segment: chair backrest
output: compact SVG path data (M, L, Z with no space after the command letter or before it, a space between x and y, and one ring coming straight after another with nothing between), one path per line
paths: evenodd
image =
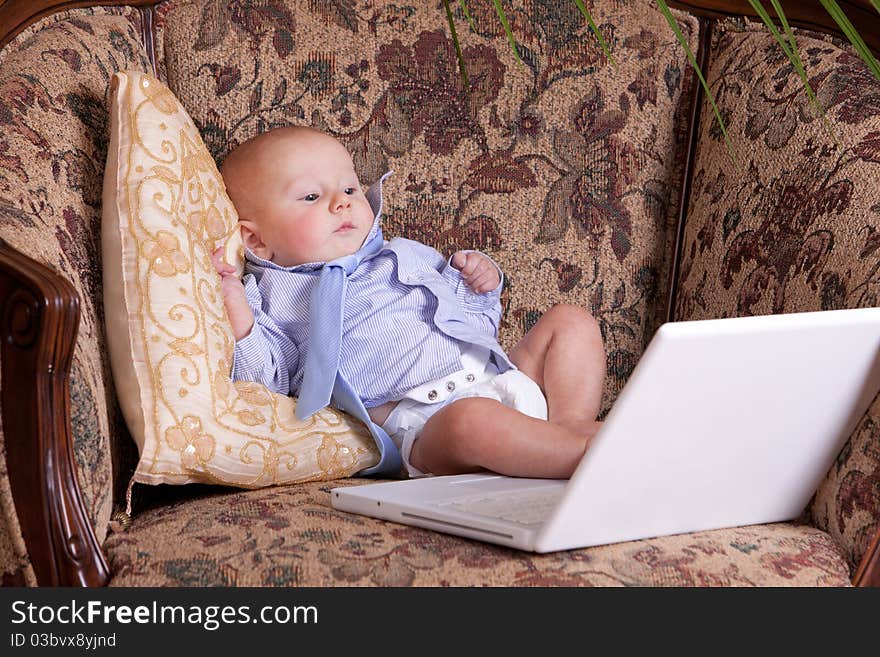
M517 37L518 63L490 3L473 3L474 32L464 21L458 33L471 87L464 89L444 11L431 3L400 4L379 1L364 10L320 3L278 3L276 9L236 7L217 15L215 2L168 2L157 6L156 58L158 73L186 106L219 161L233 145L279 124L308 124L333 133L351 149L363 181L371 183L390 168L396 172L385 185L385 233L425 241L448 255L457 248L481 248L499 261L506 275L502 345L512 347L551 304L565 302L588 308L599 321L610 350L605 408L613 401L657 325L666 320L667 288L685 156L685 138L692 74L685 55L658 9L644 5L596 4L593 17L609 35L618 71L609 63L575 4L506 3L506 13ZM699 26L694 18L676 13L694 49Z
M765 27L732 19L713 26L705 74L725 119L736 160L735 164L704 104L694 163L692 188L683 237L674 316L678 320L877 306L880 287L880 196L880 83L842 39L796 30L796 40L828 123L814 113L797 74ZM880 501L875 493L880 476L880 400L871 407L818 492L811 509L814 523L830 532L844 547L855 568L875 534L880 516Z

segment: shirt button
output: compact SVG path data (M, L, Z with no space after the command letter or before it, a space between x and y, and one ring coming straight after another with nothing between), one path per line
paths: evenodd
M475 375L473 374L467 374L466 378L467 382L473 382L475 379Z
M455 390L455 386L456 387L454 382L450 381L451 382L447 382L446 387L447 391L451 392Z
M436 390L431 390L428 394L427 396L430 401L432 401L436 399L438 395L438 394Z

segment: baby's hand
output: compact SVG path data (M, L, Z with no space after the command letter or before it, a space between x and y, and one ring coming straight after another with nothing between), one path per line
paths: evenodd
M217 272L221 277L225 279L231 275L234 279L235 267L227 263L224 259L223 246L221 245L214 250L211 255L211 261Z
M236 275L235 267L225 262L223 258L223 246L216 248L211 257L211 261L221 278L221 292L225 307L232 327L235 340L240 340L249 334L254 323L254 316L247 299L245 290L241 281Z
M470 252L458 251L452 256L451 263L454 268L460 270L462 277L473 292L479 294L491 291L498 287L500 278L497 268L487 257L478 252Z

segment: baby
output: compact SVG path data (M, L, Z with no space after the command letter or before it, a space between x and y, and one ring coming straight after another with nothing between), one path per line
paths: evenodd
M383 241L380 226L382 180L363 192L348 151L333 137L310 128L286 127L259 134L231 152L220 167L228 193L238 212L246 259L246 275L241 282L218 250L212 254L235 339L232 378L258 382L281 394L299 395L305 379L310 346L310 304L323 301L311 298L324 264L354 254L360 258L345 284L338 372L352 386L374 424L381 427L396 445L409 475L466 473L487 470L511 476L569 478L595 433L605 371L604 345L597 323L588 313L574 306L557 305L548 310L508 356L496 340L501 311L502 272L488 256L476 251L458 251L448 259L422 243L400 238ZM333 404L341 407L334 388Z

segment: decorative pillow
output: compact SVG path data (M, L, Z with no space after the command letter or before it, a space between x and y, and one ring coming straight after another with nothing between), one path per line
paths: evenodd
M234 341L220 294L219 278L210 262L210 252L222 243L229 263L243 264L237 217L216 166L187 112L163 82L141 72L116 72L111 83L111 137L104 179L102 241L106 320L112 369L120 404L141 456L133 480L150 484L217 483L249 488L282 483L340 478L377 463L379 455L365 426L333 409L324 409L305 422L294 418L295 399L276 394L256 383L231 381L229 377Z

